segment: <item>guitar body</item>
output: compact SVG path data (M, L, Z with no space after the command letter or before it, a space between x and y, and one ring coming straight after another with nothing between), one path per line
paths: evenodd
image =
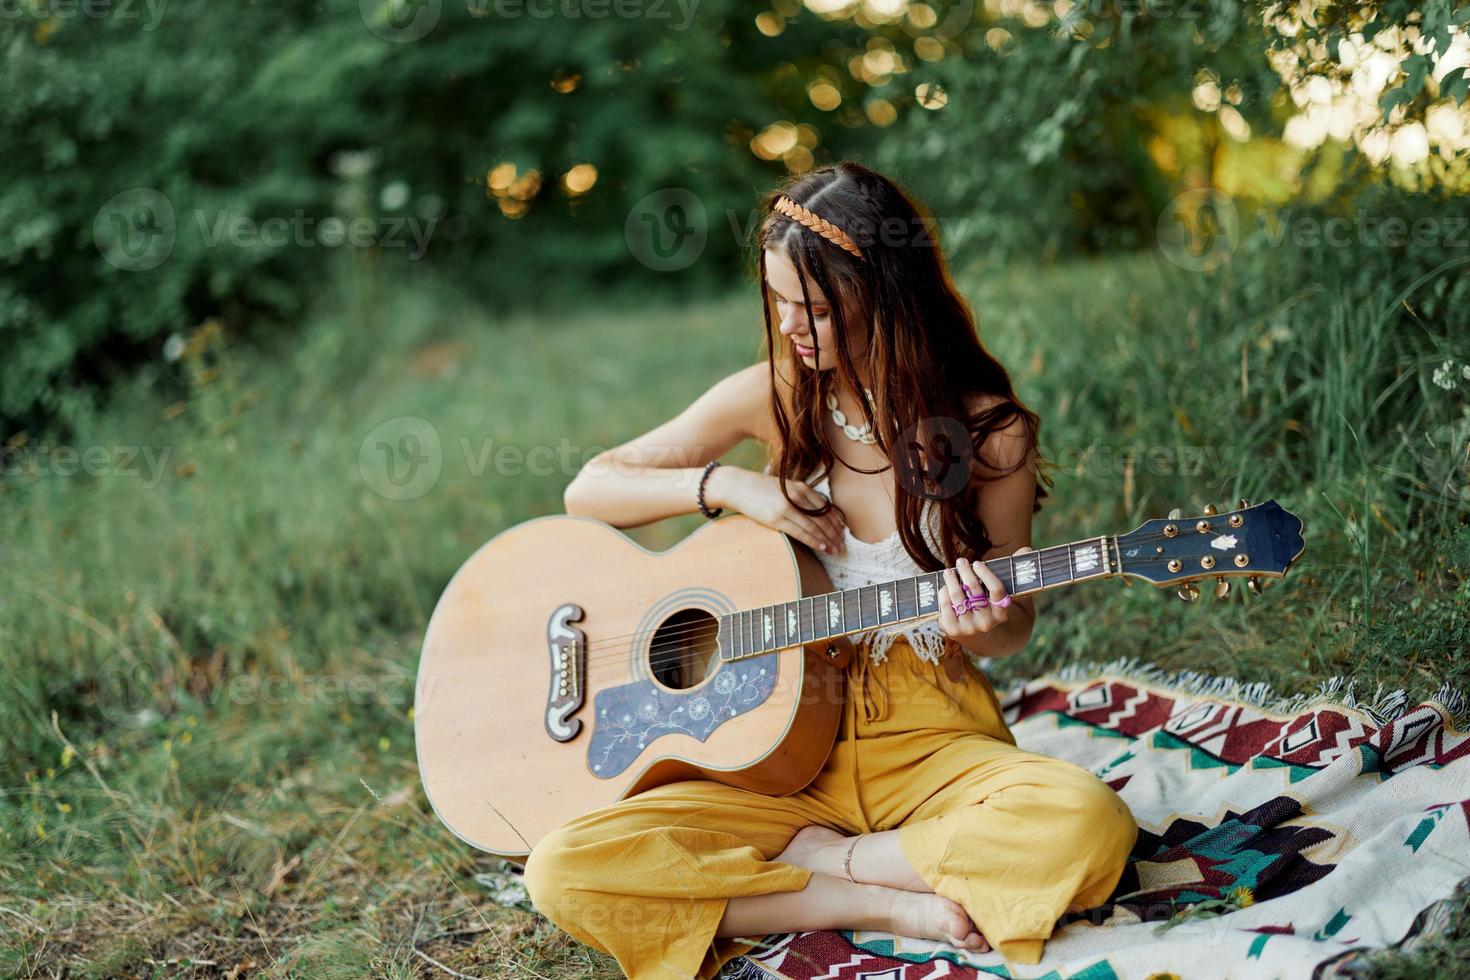
M484 545L460 568L435 607L425 638L416 686L414 717L420 775L431 804L450 830L479 849L512 858L524 858L544 835L567 821L657 785L685 779L708 778L772 796L795 792L816 777L831 750L841 717L852 636L869 629L941 615L946 586L942 570L834 591L818 557L784 535L735 513L708 523L667 552L651 553L602 521L555 515L515 525ZM1245 577L1251 593L1284 574L1304 549L1302 521L1271 500L1254 506L1241 499L1238 510L1151 519L1125 535L1100 535L985 562L1011 596L1113 577L1179 587L1179 597L1191 602L1201 594L1193 582L1212 579L1216 599L1228 597L1230 577Z
M706 778L772 795L794 792L812 780L830 752L841 717L845 667L853 649L845 636L729 662L722 660L718 616L832 590L823 566L809 550L739 514L713 520L664 553L649 552L606 523L588 518L552 515L516 525L489 541L460 568L435 607L424 642L415 693L415 731L421 780L435 812L455 834L479 849L511 858L525 857L540 838L568 820L654 786L683 779Z

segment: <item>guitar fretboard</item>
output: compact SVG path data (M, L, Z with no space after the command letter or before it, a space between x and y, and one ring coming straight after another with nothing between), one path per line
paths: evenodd
M720 660L733 661L892 624L922 619L940 614L941 604L949 602L943 570L897 580L800 598L792 601L733 612L719 617ZM1121 570L1106 535L1009 557L990 559L984 563L1001 581L1008 595L1023 596L1075 582L1112 575Z

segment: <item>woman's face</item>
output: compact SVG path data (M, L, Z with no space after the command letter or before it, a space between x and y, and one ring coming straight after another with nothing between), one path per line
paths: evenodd
M806 283L811 306L803 305L802 287L796 267L784 251L767 247L765 251L766 284L775 301L780 333L790 341L803 364L815 370L828 370L836 366L835 329L830 303L809 276ZM859 349L864 346L861 338L849 337L850 345ZM860 357L862 350L852 349L854 358ZM851 326L851 316L845 316L843 321Z

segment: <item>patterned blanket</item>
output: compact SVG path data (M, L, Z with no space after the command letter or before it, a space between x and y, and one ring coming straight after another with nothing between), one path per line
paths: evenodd
M1107 904L1062 917L1039 965L1009 967L997 952L978 955L882 933L822 931L768 937L759 950L728 963L725 975L753 980L906 980L993 977L1333 977L1358 974L1367 952L1390 946L1409 947L1446 927L1452 894L1470 875L1470 732L1458 730L1470 712L1464 695L1447 685L1433 698L1409 708L1402 691L1379 692L1365 704L1337 677L1309 696L1273 698L1266 686L1188 672L1169 674L1129 658L1107 664L1077 666L1026 683L1003 697L1007 720L1023 748L1076 762L1096 773L1122 796L1140 823L1140 835L1122 880Z

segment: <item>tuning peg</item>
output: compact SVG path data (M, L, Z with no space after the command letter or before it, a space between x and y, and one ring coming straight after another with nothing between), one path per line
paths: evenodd
M1209 516L1213 516L1218 512L1213 504L1207 504L1203 510L1204 515Z
M1250 507L1250 501L1243 497L1239 499L1238 505L1238 509L1246 509Z
M1168 519L1175 520L1182 518L1183 514L1182 509L1177 507L1170 510L1168 514Z
M1260 595L1262 591L1262 587L1259 580L1258 576L1253 575L1248 577L1247 583L1250 592L1255 595Z
M1186 602L1194 602L1199 596L1199 591L1192 583L1187 583L1179 589L1177 593L1180 599Z
M1216 584L1214 588L1214 596L1218 599L1224 599L1229 595L1231 586L1229 582L1222 576L1218 576L1216 580Z

